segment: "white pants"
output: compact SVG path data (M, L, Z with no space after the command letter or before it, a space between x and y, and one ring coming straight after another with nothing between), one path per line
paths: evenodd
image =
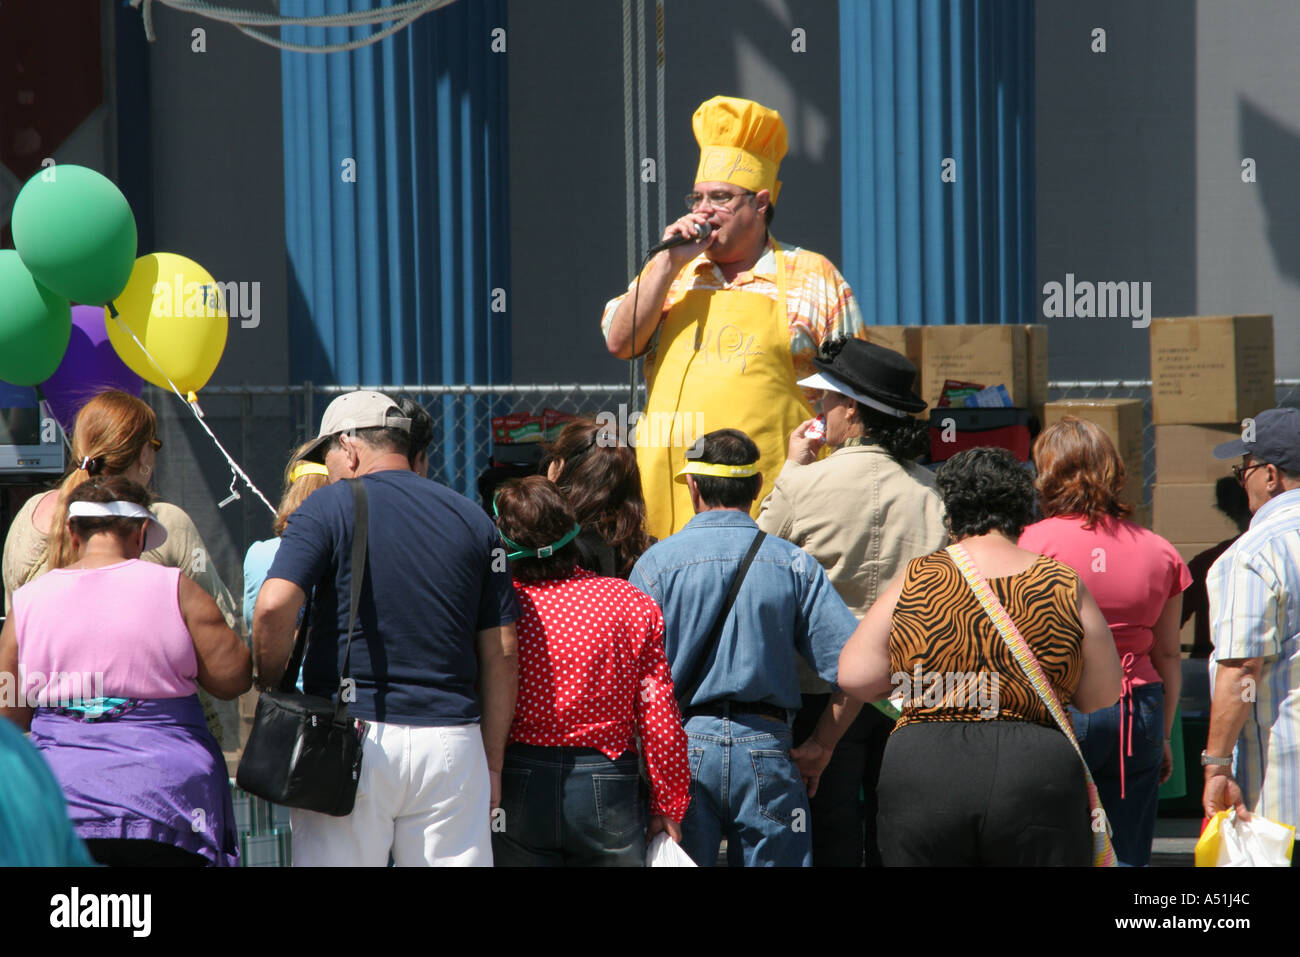
M370 721L363 745L362 765L355 807L346 818L296 809L292 810L293 866L387 866L390 852L397 866L450 865L491 867L490 812L490 782L479 725L422 727Z

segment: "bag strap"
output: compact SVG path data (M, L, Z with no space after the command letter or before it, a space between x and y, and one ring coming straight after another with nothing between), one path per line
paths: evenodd
M1056 723L1078 755L1083 767L1092 811L1101 810L1105 828L1096 832L1094 815L1094 866L1115 866L1115 856L1109 837L1110 825L1104 814L1093 778L1081 751L1071 723L1040 664L1003 605L993 592L986 579L978 571L966 550L958 543L953 543L945 549L962 574L969 586Z
M346 704L343 699L343 686L350 676L350 651L366 566L368 535L368 498L363 482L359 477L347 480L352 489L354 505L354 518L353 537L350 566L350 601L344 662L340 677L340 685L336 707L336 719L346 714Z
M297 691L297 681L306 650L311 621L311 607L313 602L314 594L308 594L292 652L288 664L276 690L285 693L293 693Z
M744 579L767 534L760 529L755 536L740 565L713 625L695 660L686 673L690 680L677 685L678 690L676 695L680 710L685 711L706 675L705 663L712 657L723 628L733 606Z

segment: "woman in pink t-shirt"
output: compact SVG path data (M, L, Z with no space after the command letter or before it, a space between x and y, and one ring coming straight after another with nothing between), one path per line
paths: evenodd
M1168 541L1128 520L1133 508L1119 500L1125 481L1125 467L1109 437L1094 423L1068 415L1039 435L1034 446L1039 504L1045 519L1024 530L1019 545L1073 566L1097 601L1111 630L1124 670L1122 699L1112 708L1085 715L1070 708L1079 741L1111 824L1116 855L1122 864L1144 866L1149 862L1159 786L1172 772L1172 754L1169 740L1181 686L1180 616L1182 593L1192 582L1187 565Z
M13 592L13 610L0 632L0 676L17 676L21 692L0 704L0 717L27 731L63 790L69 816L95 861L107 865L232 866L239 862L237 837L225 759L206 723L197 692L200 686L219 699L232 700L251 687L252 665L249 650L224 620L214 599L178 569L140 560L142 552L162 545L168 533L148 508L149 494L142 486L120 475L81 483L69 493L67 530L75 562L51 571Z

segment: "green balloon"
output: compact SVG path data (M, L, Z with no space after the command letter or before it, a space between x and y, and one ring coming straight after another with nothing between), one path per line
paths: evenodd
M103 306L119 294L127 285L136 256L137 236L135 220L125 197L111 181L94 170L74 165L54 165L33 176L20 191L12 211L12 229L15 247L25 266L42 285L74 303Z
M0 250L0 380L21 386L31 386L45 381L56 371L68 347L71 331L71 308L67 300L37 282L14 250Z

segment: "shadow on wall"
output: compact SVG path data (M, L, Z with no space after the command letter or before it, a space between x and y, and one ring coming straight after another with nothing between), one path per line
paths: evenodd
M1300 193L1294 188L1293 171L1300 168L1300 133L1284 125L1243 97L1238 100L1241 157L1253 159L1257 186L1267 225L1267 238L1273 252L1277 269L1289 279L1300 281Z

